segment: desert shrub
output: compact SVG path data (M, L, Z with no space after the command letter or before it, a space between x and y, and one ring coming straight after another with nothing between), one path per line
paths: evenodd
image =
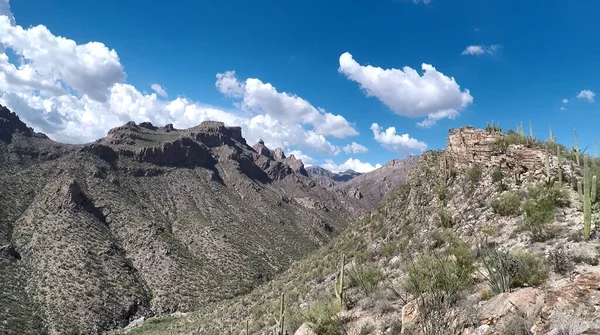
M383 274L380 268L375 264L369 264L364 266L358 266L354 268L349 269L346 271L348 279L348 287L358 287L361 292L366 296L368 296L374 291L378 284L383 278Z
M517 312L516 314L512 314L506 317L502 324L500 325L501 329L500 333L504 335L532 335L531 329L534 324L534 319L526 315Z
M441 184L438 184L436 187L436 192L439 200L443 203L446 204L449 197L449 193L448 189L445 185Z
M490 205L494 211L494 212L504 216L518 215L520 212L521 198L518 193L513 192L509 191L495 197L490 201Z
M466 171L466 175L468 180L472 183L476 183L480 181L482 176L482 170L480 166L474 165Z
M548 269L543 259L531 253L524 251L520 251L514 254L493 248L487 248L480 251L483 256L482 261L485 268L492 292L496 294L510 291L511 288L526 286L537 286L545 282L548 276Z
M522 225L522 229L532 232L534 240L542 240L548 237L550 223L554 222L556 207L562 207L568 205L567 197L563 190L557 187L547 187L541 183L529 187L527 193L527 199L522 206L522 210L525 214L525 218Z
M329 335L341 335L345 333L342 322L337 315L340 311L340 306L332 301L331 299L321 299L311 306L304 318L311 324L311 328L316 334Z
M416 296L426 294L432 296L450 298L456 296L457 293L470 287L471 283L470 273L466 273L464 265L460 265L456 260L452 260L448 257L443 257L439 255L425 254L417 258L408 268L408 277L404 283L404 286L407 292Z
M457 261L434 254L424 254L419 257L409 265L408 272L408 277L403 284L405 290L416 297L415 301L419 310L418 325L423 333L428 334L452 334L449 330L450 321L447 317L447 312L458 296L459 292L471 286L470 274L466 274Z
M568 273L573 269L574 265L570 254L561 247L559 247L550 251L549 256L549 262L554 272L562 275L566 275Z
M514 278L512 282L512 287L533 286L538 286L544 283L548 277L548 268L544 260L540 257L532 253L525 251L519 251L513 255L516 257L518 266L514 274Z
M493 170L492 173L491 178L492 176L492 182L495 183L501 182L503 177L500 167L496 166Z
M437 215L438 213L438 218L439 226L444 228L448 228L452 227L453 223L451 214L448 210L444 209L439 209Z

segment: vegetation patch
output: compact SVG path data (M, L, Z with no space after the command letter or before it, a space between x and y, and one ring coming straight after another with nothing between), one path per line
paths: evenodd
M507 191L495 197L490 201L490 205L494 211L494 212L503 216L512 216L520 214L521 198L516 192Z

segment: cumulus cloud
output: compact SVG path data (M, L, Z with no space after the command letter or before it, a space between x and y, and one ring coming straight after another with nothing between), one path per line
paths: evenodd
M34 82L43 83L44 93L56 94L61 90L66 92L67 87L73 89L78 93L99 101L107 101L110 86L125 80L125 74L116 51L108 48L102 43L94 42L78 45L75 41L62 37L53 35L45 26L39 25L25 29L17 25L13 26L7 16L0 16L0 43L6 48L11 48L13 52L27 61L16 67L8 62L8 57L1 60L3 69L11 66L11 74L4 74L3 79L9 84L18 84L14 79L19 77L18 81L28 83Z
M236 98L242 98L241 107L246 110L257 113L268 115L288 124L297 124L310 125L316 134L326 136L332 136L339 138L358 135L358 133L343 116L331 114L320 108L315 107L301 97L285 92L279 92L272 84L263 82L256 78L249 78L242 82L238 81L233 70L217 74L216 87L224 94Z
M341 152L340 148L330 143L325 136L343 137L358 134L343 116L329 113L292 94L277 92L273 86L254 78L239 83L233 71L217 75L217 89L227 95L244 99L243 108L257 112L250 115L239 110L225 110L181 97L165 100L168 92L158 84L151 85L154 93L144 94L132 85L125 83L126 75L116 51L99 42L79 44L69 38L53 35L43 24L27 28L15 24L7 0L0 1L0 27L0 103L17 112L24 121L39 131L43 131L55 140L72 143L90 142L104 136L109 129L131 120L138 122L148 121L160 125L172 123L178 128L188 128L207 120L219 120L228 125L241 126L248 142L253 143L262 138L271 147L280 147L286 151L304 149L326 155L335 155ZM18 58L18 62L10 60L4 49L10 49Z
M487 54L493 55L497 53L502 47L502 45L496 44L494 45L487 46L483 45L471 45L466 47L461 54L464 55L475 55L475 56Z
M11 10L9 2L9 0L0 0L0 16L2 16L3 15L8 17L10 23L14 25L15 23L14 17Z
M430 126L443 115L456 117L461 110L472 104L473 99L468 89L462 90L453 77L449 77L438 71L431 65L423 63L421 67L424 73L421 77L416 70L406 66L402 70L393 68L389 69L383 69L379 67L361 65L355 61L350 53L346 52L339 57L339 71L349 79L358 83L368 96L377 98L397 114L414 118L427 117L426 123Z
M325 164L322 164L321 167L336 173L345 171L349 169L357 172L364 173L370 172L382 166L381 164L377 164L373 165L367 162L363 162L358 159L350 158L347 161L339 165L335 164L331 159L327 159Z
M590 90L582 90L582 91L578 93L577 98L586 100L591 103L595 102L595 96L596 94Z
M285 151L289 151L291 147L298 147L310 149L324 155L336 155L340 153L339 147L333 145L323 136L311 130L305 130L300 124L287 124L268 115L261 114L243 122L244 136L250 143L254 143L261 139L264 141L266 146L270 148L281 148Z
M360 153L364 153L368 151L368 150L369 149L364 146L355 142L351 142L353 143L347 145L343 147L343 151L348 154L352 154L351 153L355 154Z
M159 95L163 97L167 97L168 95L165 89L160 85L156 83L154 83L151 85L151 89Z
M422 3L426 4L427 6L430 2L431 3L432 0L413 0L413 3L417 4Z
M411 137L407 134L397 135L395 127L390 127L384 130L376 123L372 123L371 129L374 135L374 139L381 144L382 147L395 152L400 155L404 155L415 152L421 153L427 149L427 144Z
M568 99L564 98L563 100L562 98L562 103L565 104L566 104L570 101Z

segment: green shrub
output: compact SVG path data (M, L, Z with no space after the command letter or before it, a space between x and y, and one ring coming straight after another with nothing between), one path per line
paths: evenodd
M439 226L443 227L444 228L448 228L452 227L453 223L451 214L448 210L444 209L439 209L437 215L438 213Z
M308 311L305 317L307 321L311 324L311 328L316 334L329 335L341 335L345 333L341 320L337 315L340 311L339 304L334 303L331 299L323 299L316 302Z
M527 198L522 207L525 217L522 228L532 233L534 240L542 240L548 237L550 223L554 222L556 208L568 205L566 196L563 190L557 187L546 187L543 183L528 187Z
M548 268L544 260L535 254L525 251L519 251L514 255L517 261L518 266L515 272L511 287L534 286L538 286L544 283L548 277Z
M369 264L364 266L358 266L355 268L349 269L347 270L348 284L348 288L354 287L358 287L365 296L369 296L375 289L377 285L383 278L383 274L380 268L375 264Z
M490 281L491 290L496 294L510 291L511 288L526 286L538 286L545 282L548 276L548 269L543 259L531 253L524 251L520 251L514 254L492 248L480 250L483 256L483 264L487 271L488 280Z
M496 166L493 170L492 173L491 178L492 176L492 182L494 183L501 182L503 177L500 167Z
M472 183L476 183L480 181L482 176L482 170L480 166L474 165L466 171L467 179Z
M495 212L503 216L509 216L516 215L520 214L520 210L521 200L520 196L516 193L511 191L507 191L495 197L490 201L490 205Z

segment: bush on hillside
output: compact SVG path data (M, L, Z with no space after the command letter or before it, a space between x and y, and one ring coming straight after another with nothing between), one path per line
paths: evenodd
M542 240L548 237L550 224L554 221L556 208L568 205L568 201L566 195L563 190L555 186L547 187L541 183L529 187L527 193L527 198L522 207L525 217L522 228L532 233L534 240Z
M538 286L544 283L548 277L548 269L546 264L543 259L532 253L525 251L520 251L514 254L493 248L489 248L479 251L483 256L482 262L486 270L491 289L496 294L507 292L512 288L527 286Z
M495 212L503 216L509 216L521 214L520 213L521 197L517 193L510 191L501 194L495 197L490 201L490 205Z
M466 171L466 175L468 180L472 183L476 183L480 181L482 176L482 170L480 166L474 165Z

